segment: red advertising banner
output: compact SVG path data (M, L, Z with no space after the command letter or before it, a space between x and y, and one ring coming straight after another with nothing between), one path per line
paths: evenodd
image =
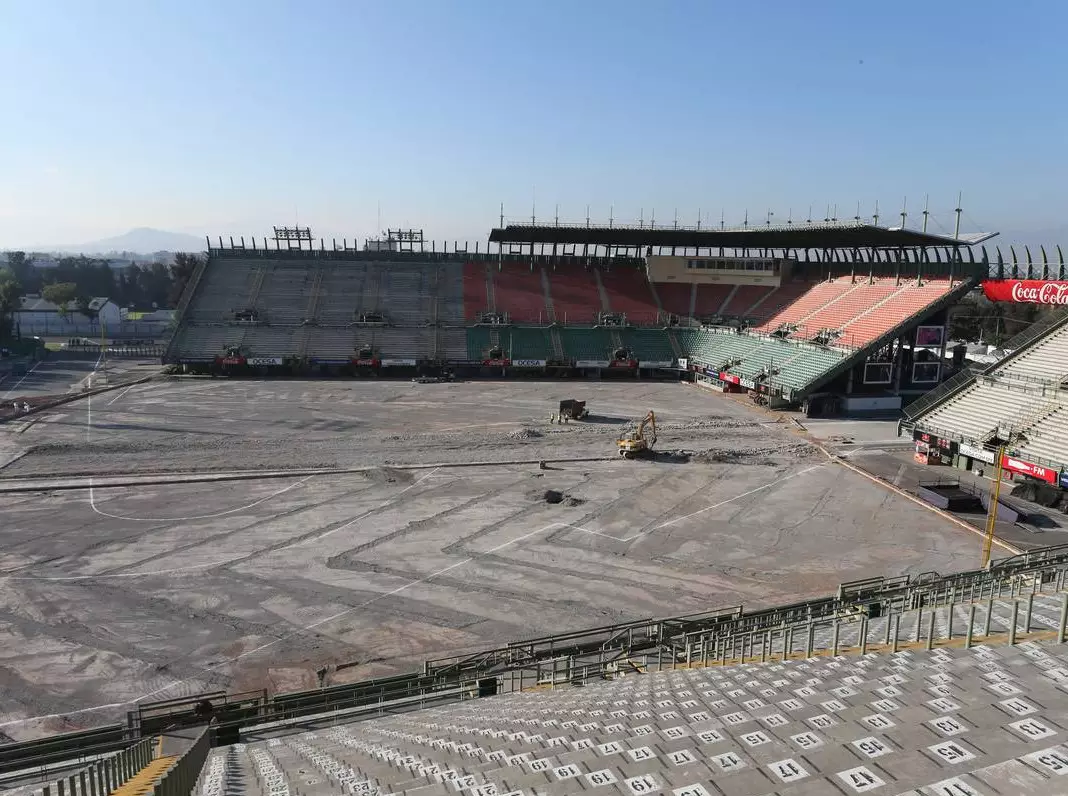
M246 364L246 359L243 357L217 357L215 361L219 364L228 365L241 365Z
M615 369L624 368L637 368L638 364L638 360L611 360L609 363L609 368L617 368Z
M731 384L738 385L740 384L740 378L736 375L725 372L719 372L719 378L723 381Z
M359 358L351 360L351 363L358 366L367 367L378 367L380 364L380 360L373 358Z
M1010 472L1022 474L1028 476L1056 485L1058 481L1058 471L1048 468L1017 458L1008 455L1004 455L1002 461L1002 467Z
M482 366L497 367L505 367L510 364L510 360L506 359L487 359L482 361Z
M984 294L990 301L1057 305L1068 305L1068 281L1019 280L1010 279L1006 280L987 280L982 283Z

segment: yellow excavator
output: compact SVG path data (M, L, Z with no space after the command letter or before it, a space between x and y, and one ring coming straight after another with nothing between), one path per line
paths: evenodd
M649 455L656 442L656 421L654 412L650 410L637 426L636 430L619 438L617 444L619 455L624 458L630 459ZM645 434L648 427L649 435Z

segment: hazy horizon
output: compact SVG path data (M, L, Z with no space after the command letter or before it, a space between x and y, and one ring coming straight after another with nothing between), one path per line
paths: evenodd
M1068 8L1050 3L972 3L966 16L955 7L906 2L893 10L833 0L811 6L722 5L683 0L655 9L629 0L515 6L468 0L438 5L405 0L351 3L324 0L309 7L283 2L82 3L11 0L0 35L0 67L25 78L0 85L0 98L21 122L0 127L0 150L11 154L0 204L0 249L78 245L145 227L196 235L266 235L273 224L310 224L316 237L363 239L386 227L422 227L430 240L484 240L503 207L508 219L580 219L635 221L640 217L684 223L756 223L823 216L836 203L840 218L871 217L878 200L882 224L895 225L906 196L909 227L920 227L925 194L930 194L931 231L952 233L958 192L963 192L962 229L1025 234L1067 230L1060 214L1068 199L1068 160L1063 153L1068 113L1053 101L1066 67L1059 42ZM1010 41L1028 42L1003 59L995 46Z

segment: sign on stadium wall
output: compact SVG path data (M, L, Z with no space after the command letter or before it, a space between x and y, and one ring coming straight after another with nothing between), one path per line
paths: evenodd
M384 359L380 361L383 367L413 367L417 364L415 359Z
M1011 472L1020 474L1035 478L1056 485L1058 482L1058 472L1054 470L1014 457L1008 455L1004 455L1002 461L1002 467Z
M951 456L957 452L958 446L956 442L919 430L914 430L914 441L922 442L931 447L937 448ZM993 456L991 454L990 463L993 464Z
M992 465L995 463L995 452L970 445L962 442L959 447L959 453L972 459Z
M278 357L257 357L248 359L248 364L255 366L272 365L282 365L282 358Z
M725 382L730 384L739 385L741 380L739 376L725 372L720 372L718 375L719 379Z
M532 368L543 367L547 364L545 360L531 359L519 359L515 360L512 360L512 365L516 367L528 367Z
M506 359L487 359L482 361L482 366L493 367L505 367L509 365L510 361Z
M1009 279L1007 280L987 280L982 283L984 294L990 301L1057 305L1068 305L1068 281L1019 280Z
M1068 471L1060 473L1060 486L1065 489L1068 489Z
M672 367L672 363L669 361L640 361L640 366L647 369L656 368L668 368Z
M575 367L582 368L608 368L608 361L580 360L576 360Z

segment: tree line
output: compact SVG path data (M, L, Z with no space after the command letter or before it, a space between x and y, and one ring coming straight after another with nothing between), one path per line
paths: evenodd
M1027 303L992 302L979 291L973 291L950 309L947 336L949 340L972 343L981 342L1000 347L1031 325L1059 308L1053 306Z
M89 303L93 297L107 297L117 306L141 309L174 309L198 261L197 255L177 253L172 266L157 262L143 265L136 264L120 269L112 269L106 259L78 256L62 257L54 268L37 268L23 251L7 252L7 263L0 268L0 338L9 337L13 326L13 313L18 309L21 296L36 294L60 307L62 312L80 312L91 318Z

